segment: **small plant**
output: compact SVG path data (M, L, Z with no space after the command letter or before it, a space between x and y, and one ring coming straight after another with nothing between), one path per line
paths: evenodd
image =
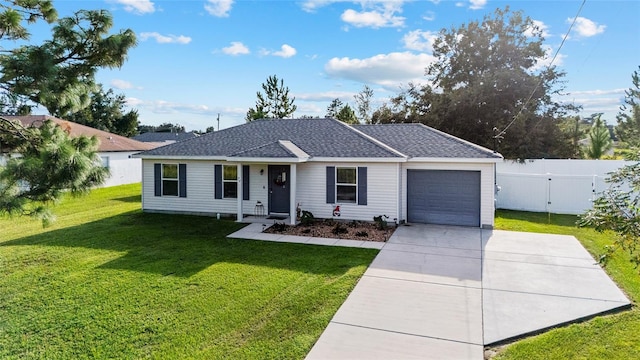
M305 229L301 230L301 231L303 234L307 234L311 233L311 229L309 228Z
M354 228L358 228L356 227L360 226L360 222L356 220L352 220L352 221L348 223L349 227Z
M311 212L303 210L301 212L300 219L300 223L304 226L312 225L315 220L315 219L314 215Z
M376 224L378 229L381 230L386 230L387 228L387 223L386 219L390 218L389 217L385 215L380 215L378 216L374 216L373 219Z
M364 231L359 231L354 234L358 237L367 237L369 236L368 232Z
M287 230L288 226L283 222L281 223L275 222L272 226L273 231L278 232L284 232Z
M346 226L345 225L338 222L332 230L332 233L337 235L342 234L348 233L348 230Z

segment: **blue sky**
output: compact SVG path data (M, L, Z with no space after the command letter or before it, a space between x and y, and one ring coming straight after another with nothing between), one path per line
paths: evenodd
M214 123L220 113L220 128L241 124L248 109L255 105L256 93L267 77L274 74L283 79L298 107L295 115L323 116L330 101L335 98L354 105L353 96L366 85L373 89L376 105L381 104L409 82L425 82L424 70L433 59L429 44L439 30L467 23L508 5L514 10L522 10L544 29L549 54L555 53L583 1L568 0L521 1L461 0L380 1L302 0L256 1L234 0L183 1L145 0L53 1L62 17L82 8L104 8L112 11L115 30L130 28L138 35L138 46L130 51L128 61L121 69L98 71L97 80L127 97L129 106L138 109L142 124L156 125L165 122L179 123L189 130L203 130ZM565 72L566 95L561 100L584 106L583 115L604 111L608 124L615 124L615 115L627 89L631 86L631 74L640 66L640 0L604 1L587 0L555 64Z

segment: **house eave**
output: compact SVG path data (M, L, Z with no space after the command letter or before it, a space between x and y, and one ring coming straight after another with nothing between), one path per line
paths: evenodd
M199 161L221 161L235 163L281 163L285 164L302 163L307 162L309 158L285 157L281 158L273 157L250 157L206 156L183 156L155 155L133 154L131 158L138 158L150 160L177 160L188 161L192 160Z
M407 162L420 162L443 163L498 163L504 160L501 158L447 158L425 157L414 157L407 160Z
M398 163L405 162L407 158L397 157L385 157L375 158L365 157L361 158L349 157L314 157L310 159L309 158L309 162L347 162L370 163Z

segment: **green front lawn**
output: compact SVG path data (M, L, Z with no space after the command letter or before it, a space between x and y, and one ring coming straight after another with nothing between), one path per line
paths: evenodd
M240 228L239 224L202 217L144 214L140 210L140 185L131 185L97 190L87 197L66 200L54 210L59 218L51 227L43 229L38 221L22 218L0 219L0 359L35 358L58 359L83 358L222 358L299 359L305 356L376 254L377 250L302 245L226 239L226 235Z
M519 341L502 349L496 358L501 360L514 359L640 359L640 310L635 306L629 311L600 317L581 323L553 330L540 335ZM613 243L613 233L600 233L588 228L579 228L575 226L576 216L551 214L550 218L546 213L532 213L509 211L498 211L496 221L496 229L506 230L574 235L591 253L596 258L603 253L604 246ZM640 299L640 275L625 253L620 252L610 259L605 269L612 278L626 293L630 300L635 303Z

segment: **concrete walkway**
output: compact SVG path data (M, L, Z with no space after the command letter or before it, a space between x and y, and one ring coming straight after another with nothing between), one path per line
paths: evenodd
M472 228L426 225L400 226L374 260L345 302L340 308L307 357L312 359L483 359L484 346L544 330L551 327L629 306L630 302L576 239L570 236L483 230ZM320 243L312 239L288 238L279 235L255 233L256 229L245 228L229 237L259 238L263 240ZM346 240L329 239L325 242L344 246L363 246Z

